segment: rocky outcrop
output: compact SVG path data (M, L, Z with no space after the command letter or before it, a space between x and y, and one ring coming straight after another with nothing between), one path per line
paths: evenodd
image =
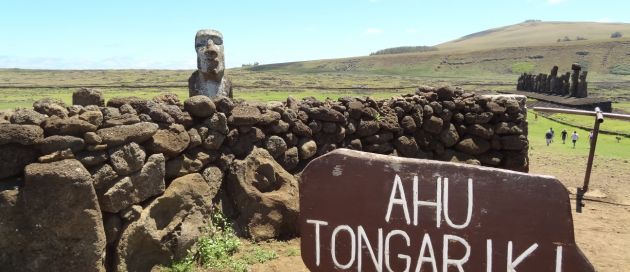
M297 219L299 211L298 184L295 178L281 167L265 149L256 148L242 161L238 160L234 161L227 177L227 185L228 191L232 198L239 215L236 219L237 227L243 234L257 241L280 237L285 238L298 235Z
M130 224L122 234L116 251L116 271L151 271L156 265L168 265L171 261L183 258L197 239L211 223L212 204L211 200L214 196L210 187L200 174L195 173L178 178L173 181L163 195L152 201L141 213L139 219Z

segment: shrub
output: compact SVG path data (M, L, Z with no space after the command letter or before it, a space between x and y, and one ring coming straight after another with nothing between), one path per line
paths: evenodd
M622 33L621 33L618 31L614 32L613 32L610 37L613 38L620 38L622 37Z
M587 38L581 36L577 36L576 39L577 40L587 40Z
M240 244L240 239L236 236L232 227L224 216L220 213L215 211L212 216L212 224L209 228L208 233L200 238L184 259L173 264L169 269L172 272L183 272L194 271L194 268L198 265L214 270L225 271L223 270L238 271L247 271L247 264L241 260L235 260L231 257L238 251Z
M624 64L618 64L610 68L610 72L611 74L624 75L630 75L630 65Z

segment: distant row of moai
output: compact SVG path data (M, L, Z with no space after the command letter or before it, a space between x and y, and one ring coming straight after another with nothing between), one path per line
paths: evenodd
M587 75L587 71L582 71L580 74L581 66L575 62L572 66L573 73L567 71L565 74L558 76L558 66L554 66L551 71L550 75L541 73L537 75L525 73L519 77L517 85L517 90L524 91L528 91L546 94L550 94L566 96L580 98L584 98L588 96L587 89L587 83L586 79Z

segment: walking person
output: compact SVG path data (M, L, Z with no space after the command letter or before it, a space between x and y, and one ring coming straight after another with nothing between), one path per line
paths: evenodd
M553 135L551 131L547 131L545 135L546 143L548 147L551 142Z
M552 127L551 129L550 127L551 137L551 142L553 142L554 134L555 134Z
M565 139L566 141L567 135L568 134L566 130L567 129L563 129L561 133L562 143L565 144Z
M575 148L575 145L579 137L576 131L574 131L571 137L572 139L573 144L573 148Z

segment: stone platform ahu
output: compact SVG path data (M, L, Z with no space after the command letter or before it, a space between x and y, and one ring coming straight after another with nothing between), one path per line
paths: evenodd
M565 187L553 177L532 175L492 168L417 159L399 158L344 149L338 149L310 162L303 172L300 187L300 209L301 257L310 271L526 271L552 272L573 271L596 271L575 243L569 195Z

